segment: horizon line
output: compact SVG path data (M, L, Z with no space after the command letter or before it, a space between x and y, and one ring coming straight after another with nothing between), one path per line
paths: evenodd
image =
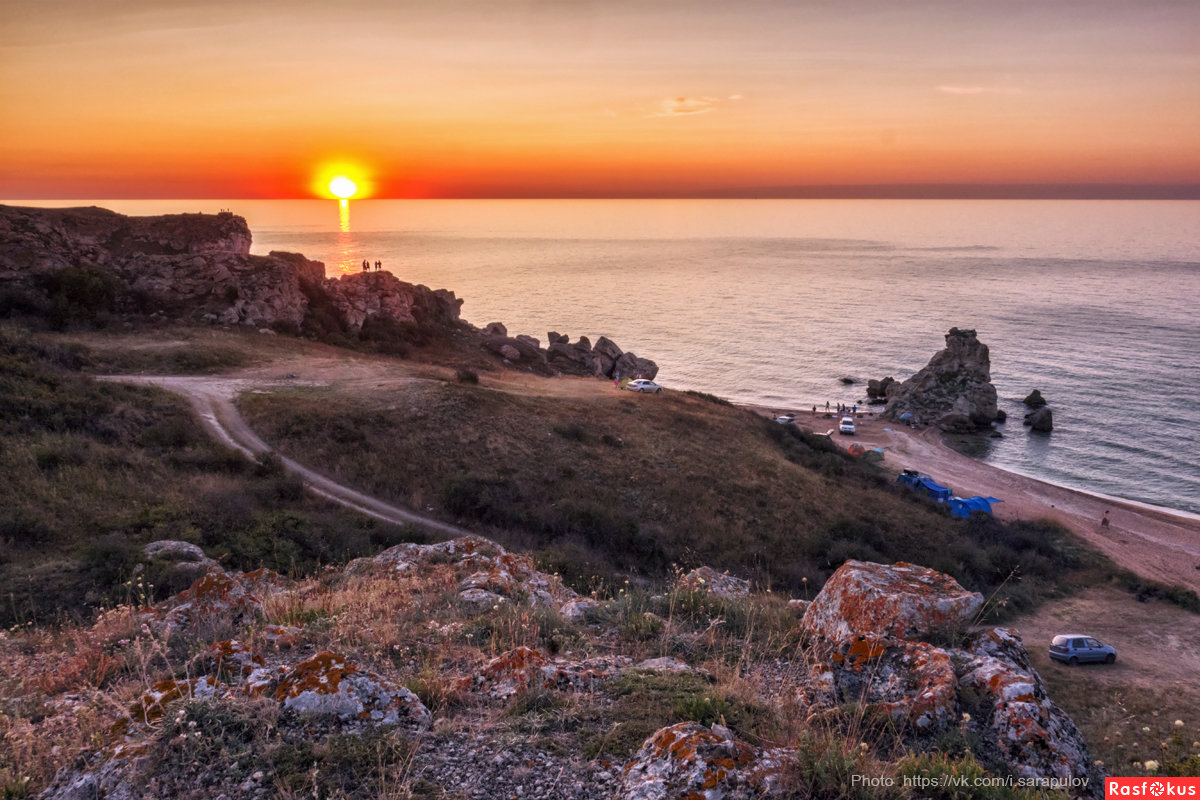
M483 192L425 196L376 196L348 199L353 200L557 200L582 199L642 200L657 199L1003 199L1022 200L1200 200L1200 184L1128 184L1110 183L1024 183L1002 184L942 183L836 184L716 188L686 191L604 192ZM155 195L91 196L14 197L0 202L28 201L163 200L335 200L307 195L272 197L249 195L216 195L164 196Z

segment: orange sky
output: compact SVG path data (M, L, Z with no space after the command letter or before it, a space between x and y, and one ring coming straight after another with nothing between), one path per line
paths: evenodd
M907 2L903 0L603 0L421 0L260 0L6 0L0 32L0 198L307 197L323 165L346 163L374 197L750 195L777 187L859 184L1200 184L1200 3L1189 0L1019 0Z

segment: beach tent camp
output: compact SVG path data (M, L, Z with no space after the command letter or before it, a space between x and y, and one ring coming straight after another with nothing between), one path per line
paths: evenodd
M906 485L915 490L923 492L936 502L942 503L950 501L953 494L951 489L937 483L929 476L914 470L907 469L902 471L898 478L899 482Z
M949 502L949 508L952 516L966 518L976 511L988 514L992 513L992 505L1003 501L994 497L987 497L976 496L967 498L952 497Z

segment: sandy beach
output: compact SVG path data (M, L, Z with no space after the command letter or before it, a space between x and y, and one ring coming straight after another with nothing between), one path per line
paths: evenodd
M855 442L884 449L885 465L898 471L907 468L927 473L940 483L953 489L957 496L994 496L1005 501L994 506L994 514L1001 519L1052 519L1066 526L1121 566L1145 578L1182 586L1200 592L1200 519L1182 512L1174 513L1122 500L1105 498L1009 472L961 454L941 442L942 433L935 428L911 429L870 414L856 415L856 436L833 435L834 441L844 448ZM822 433L837 426L837 419L803 412L796 414L796 425ZM1104 528L1100 523L1105 511L1110 511L1110 525Z

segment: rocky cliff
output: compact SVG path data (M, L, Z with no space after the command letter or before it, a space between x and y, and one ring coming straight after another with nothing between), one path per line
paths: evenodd
M554 347L560 335L552 333L549 350L531 336L511 336L499 322L479 330L459 320L462 302L451 291L406 283L389 272L362 272L327 280L323 264L293 253L273 252L266 256L250 255L251 233L244 219L229 213L129 217L99 208L42 209L0 206L0 317L19 312L52 319L59 327L91 321L166 319L261 328L320 337L349 335L361 340L408 344L453 339L454 346L477 353L482 349L504 365L548 375L562 373L611 377L615 374L653 378L659 370L654 362L626 352L603 336L593 348L584 336L573 347Z
M0 286L8 306L32 310L59 305L81 318L97 313L116 314L128 319L155 317L257 327L297 333L311 321L317 309L336 309L337 318L320 320L321 325L357 332L371 315L403 323L428 326L432 333L455 324L461 303L449 292L403 283L389 274L352 275L340 280L326 279L324 265L297 254L273 252L266 256L250 255L251 233L244 219L229 213L129 217L99 208L45 209L0 206Z
M975 330L952 328L945 336L946 348L934 355L927 365L903 383L892 383L886 387L887 405L883 416L897 421L908 414L919 424L933 424L946 431L970 431L989 427L997 415L997 393L990 381L990 362L988 346L979 341Z

